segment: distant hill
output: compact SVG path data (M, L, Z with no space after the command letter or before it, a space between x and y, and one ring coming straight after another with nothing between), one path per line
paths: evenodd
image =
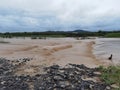
M84 33L89 32L91 31L81 30L75 30L70 32L81 33L83 33L86 32Z
M59 33L57 32L62 33L82 33L86 32L84 33L89 32L91 31L81 30L74 30L72 31L45 31L43 32L52 33L56 33L54 32Z

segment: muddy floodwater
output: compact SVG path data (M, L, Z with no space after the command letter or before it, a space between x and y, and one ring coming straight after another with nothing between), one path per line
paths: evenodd
M112 62L112 63L116 65L120 64L120 38L98 38L100 39L96 39L96 43L94 47L94 53L98 59L99 58L101 60L108 60L108 56L109 58L111 54L113 55Z

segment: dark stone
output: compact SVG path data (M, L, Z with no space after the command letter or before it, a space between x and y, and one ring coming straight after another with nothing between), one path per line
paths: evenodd
M96 68L89 68L84 65L82 65L70 64L63 68L58 65L54 65L49 67L45 67L44 69L46 73L44 74L37 74L34 76L26 75L22 75L18 76L14 74L15 70L17 70L17 67L18 69L20 65L24 64L33 59L28 58L24 58L22 59L16 60L17 64L15 65L11 64L14 63L14 62L11 63L10 60L4 59L5 58L0 58L0 90L110 90L111 88L110 86L101 81L102 82L96 82L89 80L83 80L83 77L89 78L99 77L100 75L95 74L96 70L98 72L100 71ZM30 88L30 84L32 84L33 88L33 89Z

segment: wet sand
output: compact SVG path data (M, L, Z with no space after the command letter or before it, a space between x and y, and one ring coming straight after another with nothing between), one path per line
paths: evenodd
M69 63L78 64L83 64L89 67L96 67L103 64L98 60L96 58L93 54L92 49L93 51L93 45L95 44L94 40L77 40L73 38L49 38L45 40L43 39L38 39L32 40L29 38L23 39L17 38L19 39L14 38L12 39L5 39L3 40L10 43L0 43L0 57L2 57L13 60L15 59L26 58L32 58L34 59L21 66L17 72L19 74L23 74L27 73L32 74L36 74L38 71L40 67L54 65L52 64L57 64L63 66L64 66ZM42 73L42 70L41 71Z

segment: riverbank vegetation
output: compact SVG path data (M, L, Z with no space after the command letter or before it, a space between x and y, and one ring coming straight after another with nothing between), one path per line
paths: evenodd
M108 37L119 38L120 37L120 33L119 32L117 33L109 33L104 36Z
M114 90L120 90L120 66L110 66L106 68L105 68L101 66L100 65L99 69L101 73L101 79L107 83L108 84L117 89Z
M36 37L40 39L44 37L120 37L120 31L108 31L110 32L106 31L103 31L101 30L97 32L92 32L81 30L77 30L73 31L52 31L38 32L14 32L12 33L8 32L4 33L0 33L0 37L6 38L19 37L29 37L34 38L32 37L36 38Z

